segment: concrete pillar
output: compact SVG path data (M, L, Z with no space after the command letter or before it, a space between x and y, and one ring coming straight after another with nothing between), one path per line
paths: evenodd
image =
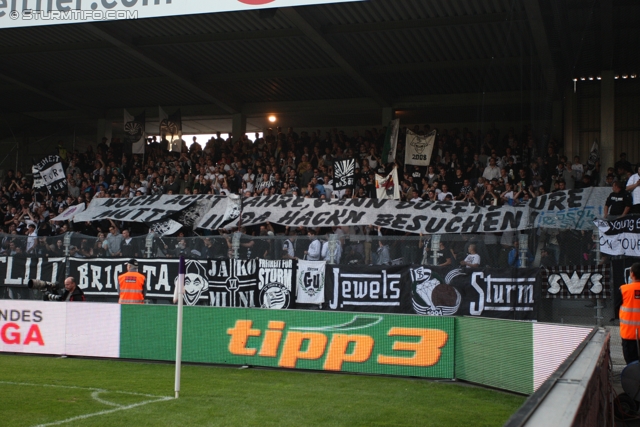
M616 158L615 129L615 116L614 111L615 95L615 75L613 70L602 71L601 80L601 121L600 144L600 153L601 171L606 172L607 167L611 167L615 164Z
M96 143L100 143L103 137L107 137L109 144L112 137L112 124L110 120L104 119L98 119L97 126Z
M382 110L382 126L388 126L389 122L395 118L394 115L394 109L391 107L384 107Z
M578 143L579 139L578 124L578 118L577 97L574 92L573 83L570 86L566 88L564 95L564 113L563 117L564 127L564 153L568 159L572 159L578 152ZM555 122L555 113L554 115L554 124ZM542 155L546 155L545 151Z
M563 141L563 131L564 133L563 124L563 104L562 99L556 99L552 105L552 118L551 123L550 136L558 141Z
M238 114L233 114L232 119L232 131L233 141L238 141L242 139L246 132L246 116L240 113L236 113Z

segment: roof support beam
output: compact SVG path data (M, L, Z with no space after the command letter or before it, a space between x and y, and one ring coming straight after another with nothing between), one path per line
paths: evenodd
M197 34L173 36L137 38L133 39L133 44L138 47L158 46L184 44L238 41L249 40L260 40L277 38L298 37L304 35L299 29L277 29L275 30L247 31L223 33L215 33Z
M224 73L202 74L194 76L193 81L200 83L210 83L275 79L326 77L333 76L346 75L345 69L338 67L327 67L316 69L294 69L290 70L256 71L240 73ZM480 68L489 65L502 67L515 66L520 66L522 58L496 58L492 59L481 59L454 61L422 62L418 63L381 65L365 67L361 69L362 75L370 75L403 72L434 70L444 70L460 68ZM69 81L49 84L48 88L53 90L98 87L123 86L158 85L172 83L173 79L167 76L160 76L156 77L120 79ZM0 86L0 90L20 89L12 85ZM537 59L525 57L524 61L526 62Z
M527 13L529 24L531 30L545 80L550 97L552 97L557 88L556 71L551 52L541 10L539 0L524 0L525 9Z
M271 79L301 78L322 77L340 75L344 75L345 71L340 67L327 67L329 68L311 69L277 70L275 71L258 71L239 73L204 74L196 76L196 80L202 82L244 81Z
M173 36L136 38L131 41L130 45L137 47L145 47L186 44L235 41L260 39L260 40L277 38L296 37L303 36L302 32L296 29L284 29L278 30L246 31L226 33L213 33ZM5 54L14 54L37 53L105 49L113 48L113 44L102 40L85 42L71 43L50 44L26 46L0 46L0 55Z
M0 74L0 79L10 84L27 90L31 92L53 101L59 104L73 109L91 113L95 115L99 111L91 107L82 106L69 100L59 96L45 88L36 86L32 84L23 82L17 78L1 73Z
M279 13L286 17L293 25L303 32L305 36L319 47L357 83L365 95L369 96L382 106L388 106L389 102L362 76L360 72L331 45L325 38L321 32L317 30L293 8L292 7L279 9Z
M602 45L602 70L609 70L613 69L614 36L613 33L613 0L600 0L601 37Z
M464 107L475 106L481 103L485 105L512 105L544 99L546 91L523 92L518 91L456 94L436 94L421 96L402 97L394 100L390 106L395 109L409 110L436 107ZM353 111L373 111L379 114L380 106L369 97L362 98L332 99L296 101L248 103L243 106L242 113L250 118L263 116L265 112L276 113L339 113ZM220 108L210 104L200 105L168 105L162 107L167 111L171 111L181 108L183 119L189 120L232 119L230 114L220 114ZM42 120L63 121L80 121L87 118L82 111L73 109L65 111L54 111L26 112L22 115ZM108 109L103 117L112 120L121 121L122 109ZM141 106L148 113L147 118L151 120L157 119L157 105Z
M322 33L327 35L336 34L388 31L414 29L445 27L471 25L477 25L526 20L526 15L521 12L516 12L512 13L498 13L492 14L434 18L420 19L401 21L394 21L370 23L342 25L330 25L322 27Z
M84 24L83 27L86 31L110 43L122 51L126 53L149 66L158 72L170 78L182 87L206 101L213 103L229 113L236 113L237 109L228 103L221 100L216 96L201 88L189 79L170 69L144 54L137 48L131 44L99 28L93 24Z
M403 72L434 70L441 70L465 68L483 68L490 65L499 67L520 66L522 61L527 62L536 58L524 57L508 58L494 58L453 61L441 61L384 65L378 65L366 67L362 70L364 74L379 74Z

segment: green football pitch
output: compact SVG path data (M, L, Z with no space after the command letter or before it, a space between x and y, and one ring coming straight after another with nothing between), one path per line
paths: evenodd
M419 379L331 374L313 372L184 365L182 371L182 386L179 400L173 399L174 364L8 355L0 355L0 425L5 426L317 426L500 426L523 404L524 397L457 383L440 383Z

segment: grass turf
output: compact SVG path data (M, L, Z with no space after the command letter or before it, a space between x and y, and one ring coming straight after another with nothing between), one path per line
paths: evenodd
M35 426L99 412L107 413L60 424L66 426L271 426L500 426L523 404L524 397L453 383L437 383L419 379L327 374L318 372L264 370L206 366L183 366L180 399L159 401L158 397L173 397L174 365L166 364L28 356L0 355L0 424L4 426Z

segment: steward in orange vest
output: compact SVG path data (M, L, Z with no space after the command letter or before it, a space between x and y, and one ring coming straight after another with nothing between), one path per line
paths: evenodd
M143 304L145 296L145 276L138 272L138 263L136 259L130 259L126 264L127 272L118 276L119 288L119 304Z
M630 273L630 278L633 283L622 285L620 289L622 304L619 311L620 325L620 335L622 339L622 348L625 361L628 364L639 359L638 348L640 337L640 263L635 263L631 266Z

